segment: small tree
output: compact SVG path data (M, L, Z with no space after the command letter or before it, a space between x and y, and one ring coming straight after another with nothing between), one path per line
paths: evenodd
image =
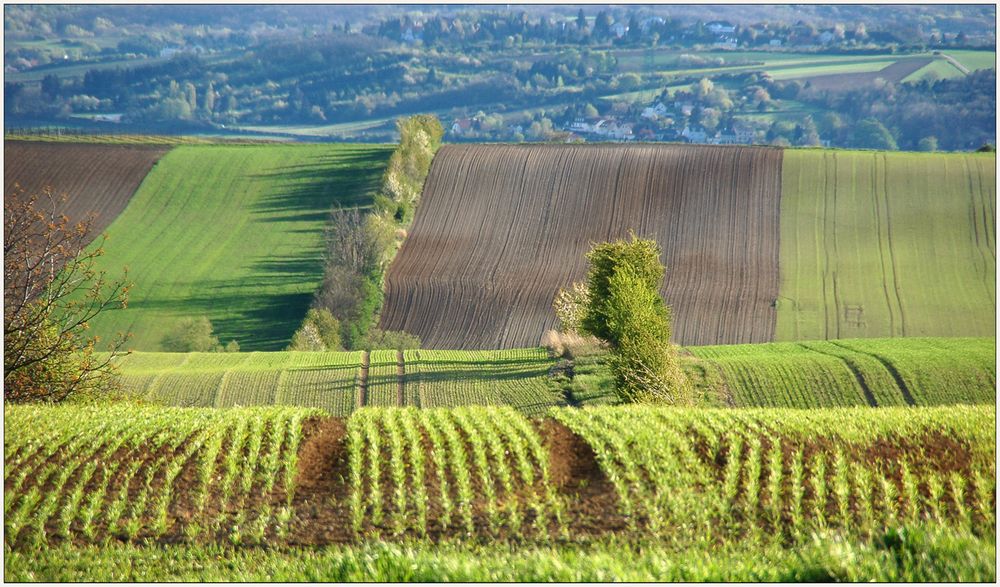
M301 326L294 334L287 350L294 351L342 351L340 340L340 323L326 308L314 308L309 310Z
M239 343L234 340L223 346L213 331L213 327L207 316L182 318L164 337L161 344L164 350L171 352L239 352Z
M122 332L106 349L112 352L100 358L96 355L99 338L85 336L90 322L106 309L126 306L130 286L126 275L114 281L95 268L96 261L104 252L105 236L90 246L93 215L74 225L59 211L66 197L56 197L49 188L28 196L16 186L13 193L6 194L4 208L4 400L13 402L34 401L59 402L79 393L104 391L111 386L113 373L112 364L128 336Z
M665 268L659 261L660 248L653 240L639 239L633 234L630 241L623 240L595 245L587 256L590 266L588 277L586 310L580 322L580 330L607 342L612 349L610 361L619 397L626 401L652 400L676 405L691 403L690 388L679 366L679 360L669 342L671 314L658 292Z

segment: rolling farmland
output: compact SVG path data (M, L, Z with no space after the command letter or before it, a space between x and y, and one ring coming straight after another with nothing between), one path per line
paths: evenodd
M744 410L682 410L635 406L554 411L555 417L592 447L597 461L619 498L618 520L632 531L644 530L681 543L704 537L742 537L757 541L799 541L821 528L835 528L868 536L890 525L929 519L938 523L991 531L995 521L995 409L991 406L934 409Z
M428 408L468 405L492 405L511 406L528 415L540 415L550 407L564 403L552 391L547 375L555 363L542 348L531 348L502 351L441 351L427 350L405 351L406 379L408 404Z
M98 267L114 274L127 265L134 285L127 310L108 311L92 322L92 332L109 341L119 331L132 331L131 349L159 351L162 338L185 316L207 316L222 341L238 340L243 350L279 350L288 344L322 278L322 234L331 205L368 205L389 155L389 147L350 145L183 145L166 154L148 176L128 207L107 230L111 239Z
M445 146L437 154L413 228L389 272L381 328L413 332L431 349L509 348L536 345L544 331L556 322L550 306L556 290L584 277L590 243L625 236L629 230L657 240L664 248L663 260L668 269L662 293L675 312L674 337L681 345L770 341L773 335L773 301L777 295L777 221L782 151L766 148L685 147L672 145L610 146Z
M548 382L548 372L555 363L542 348L501 351L406 351L401 368L397 351L345 352L166 353L136 352L117 360L120 386L129 396L168 406L189 407L221 407L267 405L285 405L320 408L335 416L349 416L358 406L381 406L448 407L468 405L508 405L529 414L540 414L550 407L563 404Z
M896 336L985 336L994 334L996 261L995 220L995 156L991 154L932 154L799 150L784 151L781 209L781 282L775 340L829 339Z
M96 214L90 233L95 237L105 230L124 209L150 170L167 151L169 147L144 145L119 146L90 144L67 144L6 140L4 144L4 198L14 195L14 184L19 185L27 195L40 193L43 188L49 187L56 196L66 195L66 201L59 211L68 217L71 223L79 222L92 212Z
M121 388L130 396L165 405L183 407L218 407L284 405L320 408L332 415L347 416L355 408L357 401L357 384L361 352L327 353L272 352L268 353L151 353L135 352L119 361Z
M123 540L223 540L237 544L258 543L287 534L294 500L297 453L304 420L317 413L304 409L270 408L222 411L165 409L124 404L116 406L5 407L5 498L4 513L5 547L22 548L54 541L99 542L111 537Z

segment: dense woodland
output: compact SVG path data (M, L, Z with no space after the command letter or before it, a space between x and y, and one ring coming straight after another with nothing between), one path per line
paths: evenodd
M559 141L581 139L570 130L575 120L601 117L629 124L629 139L702 142L684 131L745 133L747 143L962 151L995 142L995 67L953 79L936 79L934 72L915 82L888 81L845 91L814 88L800 80L775 80L756 68L781 51L823 56L903 55L995 47L994 7L811 7L791 14L786 7L742 7L724 11L687 6L636 7L564 6L477 10L457 7L257 6L244 10L225 6L157 7L5 6L5 117L8 127L62 126L101 132L228 133L265 129L280 136L286 127L343 125L324 136L376 141L393 138L392 117L433 111L449 126L459 124L448 140ZM640 114L658 102L676 105L677 112L653 120ZM372 130L352 132L355 124L368 125Z

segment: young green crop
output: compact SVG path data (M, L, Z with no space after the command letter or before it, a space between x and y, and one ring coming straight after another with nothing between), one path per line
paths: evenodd
M615 487L620 499L620 513L636 531L663 533L668 540L804 540L813 532L829 527L867 537L901 521L909 523L929 518L946 525L985 528L982 521L996 517L990 477L995 470L995 447L989 434L996 422L992 406L914 409L910 408L815 410L683 410L644 406L554 410L553 415L590 444L605 475ZM945 435L964 449L958 455L940 451L934 444L935 435ZM956 465L972 471L968 489L949 479ZM958 492L976 494L974 513L953 504ZM879 454L886 447L895 447L891 462Z
M172 537L197 538L229 526L230 504L235 484L238 509L251 494L263 502L253 530L258 537L271 523L269 496L286 476L276 474L288 450L298 450L283 440L287 428L301 425L302 418L311 412L286 408L255 410L184 410L124 404L105 406L9 406L5 408L7 430L13 443L41 447L36 456L47 455L37 467L29 460L18 461L12 479L23 479L15 491L12 483L5 499L7 540L37 545L55 540L98 539L113 536L129 539ZM263 430L262 421L275 432L273 442L264 445L252 438ZM177 481L183 477L197 479L192 494L177 491ZM177 519L179 499L191 505L191 516ZM244 458L243 447L261 447L261 459ZM221 475L214 472L219 453L228 455ZM284 452L276 458L271 454L280 448Z

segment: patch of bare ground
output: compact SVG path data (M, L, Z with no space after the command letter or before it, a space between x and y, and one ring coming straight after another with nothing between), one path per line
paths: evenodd
M563 424L553 419L535 420L535 425L548 452L550 479L566 502L565 516L570 526L572 535L595 535L624 531L627 527L627 519L621 512L618 494L600 466L592 447L583 439Z

